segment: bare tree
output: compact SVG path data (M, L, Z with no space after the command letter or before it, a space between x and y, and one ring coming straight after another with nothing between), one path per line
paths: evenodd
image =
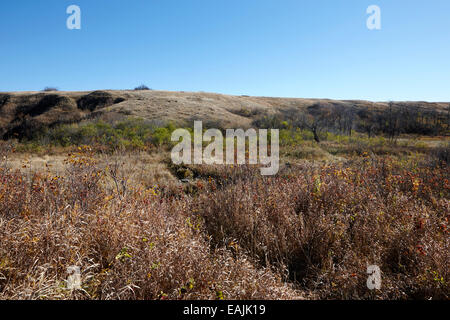
M299 114L294 124L296 126L305 129L305 128L311 131L316 142L320 144L320 133L325 129L331 125L333 117L332 116L331 108L319 103L314 105L307 108L307 112L303 112Z
M399 114L395 108L394 103L390 100L387 115L387 132L390 140L395 140L396 136L398 136L399 132Z
M450 129L450 103L447 109L447 123L446 130L449 131Z

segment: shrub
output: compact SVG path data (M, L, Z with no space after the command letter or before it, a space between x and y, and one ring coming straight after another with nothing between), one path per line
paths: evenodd
M59 91L59 89L55 87L46 87L41 91L46 92L50 92Z
M47 129L41 134L26 144L32 144L38 146L50 145L68 147L68 146L95 145L100 145L108 148L112 150L122 147L131 150L142 150L152 145L160 147L171 145L171 134L175 130L175 126L171 123L161 127L158 127L154 124L141 119L129 118L124 120L111 123L99 120L97 121L78 124L74 124L62 125Z
M324 165L318 168L309 164L285 170L280 176L267 178L242 178L230 186L212 185L211 192L204 195L201 202L194 210L205 219L205 230L212 238L214 245L223 246L231 243L257 260L261 266L272 266L277 270L287 269L287 277L299 286L315 292L322 298L355 299L367 298L392 299L444 299L449 297L448 249L449 241L448 234L449 172L443 168L416 167L414 171L392 161L373 161L367 159L345 165ZM379 265L383 273L383 289L371 294L366 287L366 267L372 264Z
M36 174L31 177L31 183L18 172L9 173L0 169L0 299L290 299L301 298L301 292L284 283L277 274L266 268L256 268L250 259L242 253L233 253L225 248L211 249L207 238L201 231L202 221L192 216L186 208L190 205L190 198L180 194L177 202L162 196L154 189L125 193L123 197L107 193L103 187L108 177L94 159L91 148L83 147L67 159L68 173L64 176ZM81 290L70 290L67 286L67 267L80 266L82 279Z
M134 89L136 91L140 91L153 90L151 89L147 86L143 84L139 86Z
M166 128L158 128L153 132L152 136L152 140L154 144L158 146L162 146L165 143L169 143L170 141L171 135L170 131Z
M448 165L446 166L450 165L450 143L445 144L447 145L440 146L436 148L432 151L432 154L439 164Z

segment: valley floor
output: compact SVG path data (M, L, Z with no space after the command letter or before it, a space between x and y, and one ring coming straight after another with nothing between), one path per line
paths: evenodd
M0 299L446 299L450 297L449 274L449 254L450 172L448 168L448 140L404 137L395 143L332 139L321 142L304 141L298 144L287 143L281 147L281 169L275 177L262 177L256 166L173 165L164 146L147 150L106 150L92 146L49 147L30 153L24 146L3 144L0 165ZM380 266L382 285L378 291L367 288L367 268L370 264ZM81 279L78 289L70 289L68 269L73 266L80 267Z

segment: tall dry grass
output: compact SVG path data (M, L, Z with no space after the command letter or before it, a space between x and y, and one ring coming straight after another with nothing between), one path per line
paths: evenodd
M10 147L0 146L0 299L293 299L307 297L333 299L448 299L450 295L449 278L449 253L450 173L445 162L395 160L388 157L366 156L337 164L309 163L285 166L275 177L262 177L258 168L243 166L204 166L170 167L171 173L189 174L191 183L184 185L156 185L149 181L141 183L129 174L134 170L123 164L127 157L119 161L113 155L109 164L87 147L66 158L64 174L56 175L50 171L22 172L9 169L7 157ZM371 292L366 285L368 265L379 265L382 272L382 288ZM80 266L82 279L82 290L70 290L67 285L69 266Z
M18 171L13 172L0 169L0 299L288 299L301 298L301 293L282 282L281 277L267 268L256 268L250 257L243 254L234 255L225 248L212 249L198 222L190 214L192 198L184 195L177 196L177 201L161 196L156 189L142 189L120 195L114 192L107 193L102 181L109 178L107 172L98 167L89 154L83 151L68 158L68 173L60 177L35 173L29 181ZM80 266L82 281L81 290L69 290L67 284L69 266Z
M217 246L229 245L239 252L244 252L259 261L261 266L270 266L277 270L286 270L286 276L299 287L313 292L322 298L356 299L367 298L392 299L448 299L450 295L449 268L450 263L448 226L450 209L450 189L448 168L421 166L406 168L401 164L389 159L366 159L341 165L328 165L314 166L310 164L293 167L282 175L270 178L244 178L229 186L222 188L213 183L208 193L203 194L195 212L204 219L206 231ZM372 292L366 287L367 265L379 265L382 271L382 289Z

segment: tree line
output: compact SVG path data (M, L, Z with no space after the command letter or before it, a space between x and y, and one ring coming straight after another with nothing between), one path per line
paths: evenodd
M386 107L372 106L363 108L356 105L333 102L318 102L304 109L294 108L283 110L276 116L257 119L254 124L260 127L276 127L288 123L290 127L310 130L316 141L320 143L322 131L351 136L355 132L365 133L369 138L378 135L383 135L394 141L400 134L413 134L433 136L450 134L450 103L446 109L440 110L436 108L432 109L425 106L414 104L389 102Z

